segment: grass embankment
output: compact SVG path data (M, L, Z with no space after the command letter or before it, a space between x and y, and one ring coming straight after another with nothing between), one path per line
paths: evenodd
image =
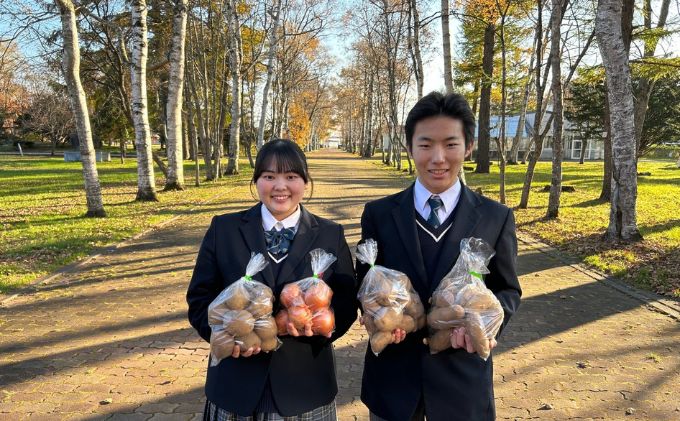
M128 159L123 165L117 160L97 164L107 218L84 218L86 207L81 162L64 162L62 158L41 158L0 156L0 283L0 294L25 285L63 265L73 262L91 253L95 248L117 243L187 210L238 183L248 183L253 172L245 161L241 163L241 174L211 182L202 181L200 188L194 186L194 164L185 163L186 190L163 192L164 180L162 173L155 171L159 202L136 202L136 160Z
M652 174L638 177L637 224L645 240L631 244L614 244L603 241L602 236L609 223L610 203L598 201L601 191L603 162L590 162L580 165L576 162L564 162L563 167L563 185L573 186L577 191L561 194L560 218L552 220L545 219L549 193L543 191L544 186L549 185L551 176L551 162L541 162L537 165L527 209L518 209L527 165L508 166L506 174L506 205L515 208L517 228L581 259L587 264L601 271L615 275L638 287L680 299L680 171L674 160L641 160L638 165L638 172ZM467 183L473 188L481 187L485 195L498 201L499 195L499 167L493 164L490 174L478 174L466 172Z

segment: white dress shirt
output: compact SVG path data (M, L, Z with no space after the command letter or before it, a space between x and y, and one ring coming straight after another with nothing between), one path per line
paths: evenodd
M289 216L283 220L279 221L275 218L264 204L262 204L261 209L262 223L264 231L268 231L275 227L279 231L285 228L292 228L294 232L297 232L298 223L301 215L300 206L298 205L297 209Z
M450 216L458 202L459 201L462 189L460 180L457 180L455 184L444 192L437 194L443 202L443 206L437 210L437 216L442 223ZM428 200L435 193L432 193L421 183L419 179L416 179L414 190L414 205L417 212L426 220L429 218L431 210Z

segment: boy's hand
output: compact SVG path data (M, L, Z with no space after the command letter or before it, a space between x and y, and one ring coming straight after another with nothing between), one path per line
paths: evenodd
M397 344L404 340L406 335L406 332L402 329L395 329L392 333L392 342L396 344Z
M474 353L475 351L472 345L472 341L469 334L466 331L464 327L460 327L452 329L451 336L450 335L452 348L457 349L461 348L465 349L469 353ZM497 344L497 341L492 338L490 340L489 347L491 351Z
M403 329L396 329L392 331L392 343L393 343L397 344L401 342L405 339L406 333ZM364 317L367 317L363 315L359 317L359 322L362 327L364 324Z

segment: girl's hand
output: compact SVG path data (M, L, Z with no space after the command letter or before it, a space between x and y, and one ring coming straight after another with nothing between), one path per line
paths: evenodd
M464 327L460 327L452 330L451 335L451 342L452 348L457 349L461 348L465 349L469 353L474 353L475 351L472 345L472 341L469 334L466 331ZM497 345L497 341L492 338L489 342L490 351Z
M245 351L246 352L241 352L240 346L239 345L235 345L232 352L232 357L234 358L245 357L249 357L257 354L261 351L261 347L252 347Z
M287 326L289 334L297 337L302 335L295 327L293 323L289 322ZM313 336L312 327L312 323L311 321L305 324L303 335L309 337Z

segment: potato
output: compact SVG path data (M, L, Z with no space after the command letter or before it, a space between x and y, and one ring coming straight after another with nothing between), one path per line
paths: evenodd
M404 313L416 319L421 315L424 314L424 308L420 299L417 294L411 294L409 300L404 309Z
M433 305L437 307L446 307L450 306L456 302L456 297L454 293L449 290L444 289L439 291L436 291L432 298Z
M223 324L224 316L230 310L224 302L214 306L208 310L208 321L211 326L219 326Z
M232 310L242 310L246 308L250 302L250 298L248 293L243 286L239 286L233 289L230 296L224 302L227 307Z
M427 343L429 346L431 355L449 348L451 347L450 331L448 328L443 330L437 330L428 338Z
M260 346L262 351L266 352L273 351L277 349L280 343L277 337L275 336L264 339L263 338Z
M370 343L372 352L376 355L383 351L386 346L392 343L392 336L391 332L381 332L379 331L372 335L370 339Z
M254 327L255 320L250 313L244 310L233 311L233 310L225 317L224 324L225 329L231 334L235 336L242 336L246 335L252 331Z
M374 320L372 316L367 314L364 314L363 319L364 325L366 329L369 334L372 334L378 330L375 325L375 324Z
M427 323L431 328L439 330L453 327L461 322L456 322L464 317L465 313L464 309L460 305L455 305L451 307L433 307L427 317Z
M374 316L382 307L373 299L368 299L363 302L362 303L362 307L365 313L370 314L368 315Z
M235 344L234 340L234 336L229 335L226 331L222 330L221 331L213 332L211 333L210 342L210 351L213 358L220 360L225 358L231 356Z
M272 306L271 302L263 300L258 300L251 303L247 306L246 310L251 313L254 318L258 319L268 314L271 314L272 310Z
M277 325L274 317L269 317L265 318L255 321L254 328L254 332L263 340L273 337L277 336Z
M470 299L466 308L472 309L477 311L481 311L489 309L501 308L497 300L494 295L490 292L483 292L479 291L481 292Z
M416 321L411 316L407 315L403 315L402 318L401 322L399 324L399 328L403 329L406 333L410 333L415 331L416 329Z
M487 359L490 354L490 349L489 340L486 336L484 330L484 324L480 316L476 313L468 313L468 314L465 320L465 324L466 332L470 335L474 349L483 359Z
M417 330L419 330L425 327L427 323L427 319L424 313L416 319L416 326Z
M377 312L375 319L374 319L376 328L381 331L390 332L397 328L401 320L401 314L397 313L394 309L390 308L383 308Z
M234 340L237 345L239 345L241 352L246 352L249 348L253 348L261 346L261 339L253 331L244 336L237 336Z

